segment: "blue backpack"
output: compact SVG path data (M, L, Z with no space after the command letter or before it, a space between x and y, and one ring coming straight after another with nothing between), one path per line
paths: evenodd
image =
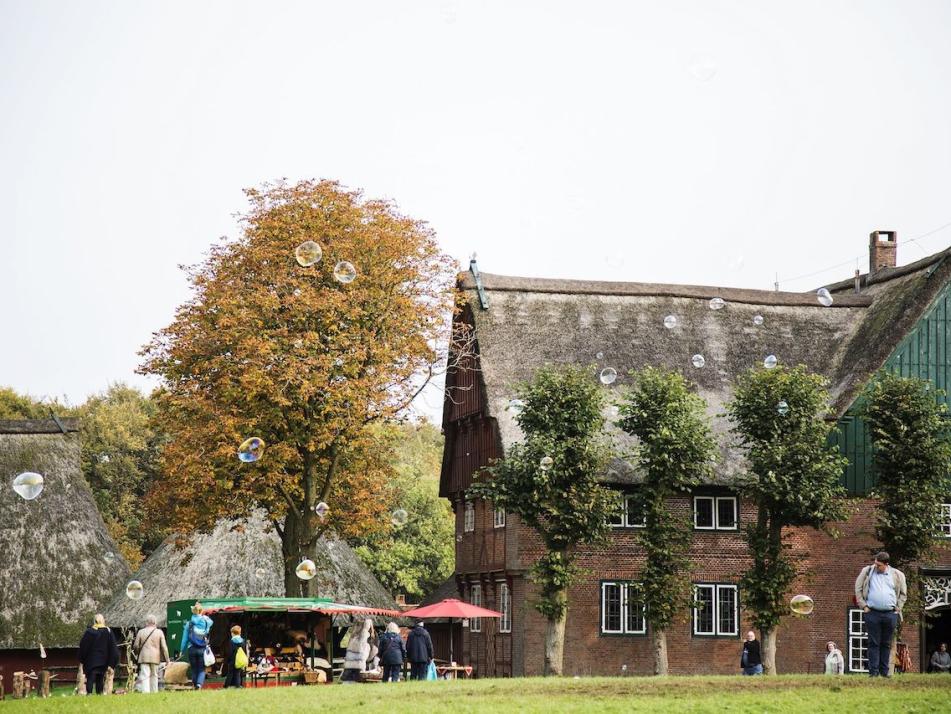
M207 631L196 631L193 622L189 622L188 629L188 639L190 644L196 647L205 648L208 644Z

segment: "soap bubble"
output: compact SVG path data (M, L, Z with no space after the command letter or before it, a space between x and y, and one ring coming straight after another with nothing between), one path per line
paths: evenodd
M677 317L673 315L667 315L664 319L663 324L666 329L672 329L676 327L678 322Z
M617 377L617 373L615 369L610 367L607 367L601 371L600 376L600 380L603 384L608 385L614 383Z
M257 579L262 580L266 577L266 570L260 567L255 570L254 574Z
M525 402L519 399L510 400L506 409L512 411L516 415L521 413L525 406Z
M106 562L112 564L115 560L115 554L111 551L105 551L103 557Z
M789 412L789 407L786 401L783 400L777 403L776 409L778 414L782 416L786 416Z
M826 307L833 305L833 298L828 289L822 288L817 291L817 299L820 304Z
M349 284L355 279L357 274L356 269L352 263L345 261L340 261L335 265L333 273L335 279L341 283L345 284Z
M714 297L709 302L709 309L716 311L722 309L725 305L725 301L719 297Z
M753 317L752 321L755 326L760 326L763 324L764 320L763 316L758 314Z
M295 250L295 256L299 265L303 267L310 267L319 262L322 257L322 249L316 242L309 240L300 244Z
M126 591L126 596L132 600L141 600L144 596L144 587L140 581L136 580L132 580L127 584Z
M261 458L266 443L261 439L257 437L252 437L245 440L239 447L238 456L241 461L247 463L255 462Z
M315 577L317 573L317 568L314 562L309 559L303 559L298 565L295 570L295 573L298 578L305 581L309 581Z
M539 463L539 468L543 471L547 471L553 466L553 461L552 457L548 456L544 456Z
M697 54L692 57L688 64L688 70L695 79L701 82L706 82L713 78L717 72L718 68L712 58L704 54Z
M110 455L103 453L97 456L97 461L101 464L108 464L110 461Z
M598 360L602 360L604 357L604 353L602 352L598 352L596 355L596 359Z
M809 595L795 595L790 602L790 608L793 613L799 615L808 615L812 613L814 609L814 601Z
M321 501L314 507L314 511L322 520L326 516L329 511L329 507L326 503Z
M25 500L32 500L39 496L44 487L44 479L42 475L34 472L25 472L18 475L13 482L13 490Z
M408 514L406 510L401 508L398 508L392 513L391 522L395 527L400 527L406 524L408 520Z
M777 360L776 356L771 354L766 357L763 364L765 369L770 369L774 368L777 364L778 360Z
M692 365L696 368L703 368L705 365L705 357L701 354L695 354L691 359Z

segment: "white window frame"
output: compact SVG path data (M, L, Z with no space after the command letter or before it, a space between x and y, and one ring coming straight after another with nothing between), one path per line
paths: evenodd
M868 638L864 620L864 611L860 608L849 608L847 616L847 634L848 642L847 661L848 671L858 673L868 673ZM852 666L857 662L858 666Z
M497 581L497 586L499 605L499 610L501 614L499 621L499 633L511 633L512 629L511 610L511 598L508 583L504 581Z
M480 607L482 607L482 589L481 584L470 584L470 604ZM474 617L469 620L470 624L469 626L470 632L481 632L482 618L480 617Z
M713 609L712 616L712 631L699 631L699 608L694 604L692 622L693 620L692 635L699 637L734 637L739 635L739 609L738 586L729 584L705 583L694 583L694 599L696 603L699 599L698 595L700 589L706 589L711 592ZM720 591L733 591L733 610L732 614L733 626L732 631L725 631L720 628L721 615L720 596Z
M941 538L951 539L951 503L943 503L939 505L938 536Z
M646 612L646 605L641 604L640 629L632 629L628 628L629 620L629 597L638 587L638 583L619 581L603 581L600 588L601 592L601 612L600 635L643 635L647 633ZM619 588L620 608L620 630L609 630L606 626L607 609L606 604L606 591L608 586Z
M474 532L475 528L475 506L474 502L470 500L466 500L464 503L464 521L463 528L464 532Z
M701 495L693 497L693 525L695 530L713 530L734 531L738 530L739 520L739 515L738 500L736 496L723 496ZM710 502L712 511L712 525L698 525L697 518L698 514L697 503L702 500ZM720 524L719 513L719 507L720 503L725 501L731 501L733 506L733 524L730 526L724 526Z
M619 514L615 514L614 518L620 517L620 522L609 521L609 525L613 528L641 528L646 527L646 516L642 516L639 522L634 522L637 516L632 516L634 496L624 496L622 500L622 507Z
M494 510L494 528L504 528L506 525L506 514L505 510L497 507Z

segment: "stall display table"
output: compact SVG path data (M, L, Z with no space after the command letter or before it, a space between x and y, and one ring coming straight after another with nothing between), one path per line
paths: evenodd
M274 686L281 686L281 676L284 675L286 680L291 677L297 677L298 673L285 670L275 670L264 672L250 671L247 673L251 683L251 688L258 688L258 681L262 681L264 688L268 686L268 680L275 680Z
M472 666L444 665L436 665L437 676L442 679L457 679L461 673L466 679L470 678L473 670Z

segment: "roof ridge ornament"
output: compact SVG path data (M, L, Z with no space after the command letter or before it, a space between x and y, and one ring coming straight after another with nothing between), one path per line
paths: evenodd
M474 252L471 256L469 269L473 276L475 281L481 307L484 311L489 308L489 301L483 285L480 272L477 263L477 254Z

